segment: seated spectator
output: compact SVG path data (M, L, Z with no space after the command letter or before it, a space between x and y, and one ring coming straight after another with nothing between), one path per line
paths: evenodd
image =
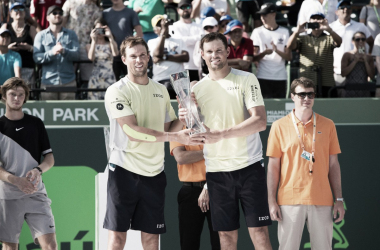
M95 21L102 16L102 12L96 4L94 0L66 0L62 8L64 11L63 23L63 27L74 31L78 38L80 46L80 60L85 61L89 60L86 49L86 45L91 42L90 38L90 34L93 27ZM81 80L84 81L88 81L92 70L92 64L86 63L82 63L79 65Z
M254 61L258 61L258 65L256 77L257 77L261 88L262 94L264 98L286 98L287 74L285 66L287 61L291 61L291 51L286 46L289 37L289 33L288 29L279 26L276 22L276 6L272 3L267 3L263 5L258 13L261 17L263 25L255 29L254 30L251 37L254 45Z
M235 0L236 4L236 13L239 21L243 24L243 28L245 32L252 32L253 28L257 28L257 27L261 26L260 16L256 13L260 10L261 7L258 0ZM251 17L251 19L253 24L252 27L249 23Z
M380 19L379 15L380 11L380 1L378 0L370 0L370 4L366 6L364 6L361 10L359 18L360 22L366 25L369 29L371 33L373 38L375 38L379 33L380 35Z
M200 40L198 41L197 41L194 47L193 58L194 59L194 63L198 68L199 74L199 78L201 79L206 75L209 73L208 68L206 64L204 59L201 56ZM219 28L219 26L217 20L213 17L207 17L204 21L203 19L202 25L205 34L208 34L214 32L218 32Z
M154 32L153 28L151 24L151 21L154 16L165 13L164 3L168 3L173 1L171 0L148 0L150 1L142 0L130 0L129 3L129 8L134 10L138 15L142 28L143 36L144 40L147 42L151 39L156 38L157 36Z
M319 23L319 28L309 30L308 34L303 36L298 36L305 31L305 23L299 24L294 32L289 39L287 47L291 50L298 50L300 54L300 60L299 77L305 77L322 86L322 97L328 97L328 90L335 85L333 67L333 57L334 49L340 46L342 42L342 38L331 29L323 13L313 13L310 17L309 23ZM336 97L336 92L332 93L332 97ZM318 86L317 91L318 93Z
M36 28L26 23L25 22L25 13L26 7L21 3L16 2L11 5L10 14L12 18L12 23L7 24L6 27L10 32L11 36L11 43L8 48L19 53L21 57L22 61L21 77L27 84L30 88L34 88L35 78L34 72L35 64L33 58L33 45L34 39L36 35Z
M94 22L95 26L91 33L91 44L88 44L86 48L88 53L88 58L95 63L88 84L88 88L98 88L102 89L107 88L112 84L116 82L116 78L112 69L113 57L118 56L119 52L116 43L110 30L107 24L103 18L99 18ZM104 100L105 92L88 92L88 100Z
M367 38L367 42L369 46L369 53L371 53L374 40L368 28L364 24L351 20L351 16L352 12L351 3L349 0L342 0L338 2L336 14L338 15L338 20L330 24L331 29L339 35L342 39L342 43L339 48L335 48L334 53L334 77L336 86L341 86L345 84L345 78L341 74L341 64L342 58L344 53L353 50L352 40L353 34L359 31L363 32ZM341 96L343 92L338 90L338 95Z
M324 14L329 23L331 23L337 20L336 7L338 3L338 0L306 0L304 1L303 1L300 9L298 15L298 20L297 24L302 24L306 22L308 22L310 15L314 13L320 13Z
M184 63L189 61L189 53L185 49L185 47L181 39L172 38L169 33L169 23L164 16L160 15L156 15L152 20L152 25L155 32L158 36L157 38L149 40L148 44L149 50L154 62L153 67L153 80L158 82L164 85L167 89L169 93L171 99L176 99L176 94L172 87L170 83L170 75L179 72L184 71Z
M198 67L194 63L193 56L194 46L197 41L201 39L203 32L202 27L192 21L191 16L193 9L192 10L191 0L181 0L178 5L178 13L180 17L180 20L176 22L171 26L172 30L171 33L172 37L182 40L184 44L184 48L188 53L190 58L188 62L184 63L185 69L189 70L190 80L192 81L199 80L199 76Z
M34 43L34 52L33 56L36 63L42 65L42 71L41 88L52 87L77 87L75 71L73 62L79 60L79 44L77 36L74 31L62 27L63 17L63 9L59 6L50 6L47 11L46 16L49 23L49 27L41 32L37 33ZM71 100L75 99L75 92L42 92L41 95L42 100Z
M229 15L225 15L221 17L219 21L219 32L223 34L226 30L226 27L229 22L233 20L233 18Z
M231 15L230 8L229 4L227 0L194 0L192 4L193 5L193 9L192 18L200 17L202 10L208 7L213 7L216 12L216 16L213 16L218 20L219 20L221 16L225 15L226 14Z
M8 47L11 41L11 34L9 30L2 28L0 28L0 73L1 71L0 78L0 85L3 85L6 80L12 77L21 77L21 70L22 64L21 57L18 53L8 49Z
M31 16L33 19L37 24L37 32L39 32L49 27L49 23L47 19L47 15L46 14L48 9L52 6L57 6L62 7L65 2L65 0L47 0L49 1L41 0L32 0L31 4L30 11Z
M376 84L379 85L380 85L380 34L376 36L374 43L374 47L371 55L376 57L376 65L377 71ZM380 97L380 88L376 88L376 97Z
M253 42L251 39L243 37L243 27L241 22L237 20L234 20L228 23L226 32L224 32L224 35L229 35L228 42L229 47L230 51L228 58L227 57L229 66L233 67L233 68L242 70L250 72L251 70L251 64L253 60Z
M367 83L368 76L373 80L375 73L374 62L372 56L366 53L366 49L365 47L366 41L366 35L362 32L356 32L352 38L352 42L354 46L353 50L345 53L343 56L341 64L341 73L343 77L346 77L346 86L353 84L362 84ZM370 97L370 92L366 90L354 91L356 90L345 90L345 97Z
M142 29L137 13L130 9L124 6L123 0L112 0L112 7L108 8L103 11L103 17L107 23L114 37L119 49L122 42L126 37L133 36L133 32L135 31L137 37L143 37ZM121 55L114 58L113 69L116 79L117 80L126 75L128 71L127 66L122 62Z

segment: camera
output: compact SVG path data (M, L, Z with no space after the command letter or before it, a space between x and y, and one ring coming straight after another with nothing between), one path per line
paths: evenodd
M306 23L305 25L305 29L319 29L320 25L319 23L314 22L312 23Z
M96 28L96 30L97 34L104 35L105 35L105 28Z

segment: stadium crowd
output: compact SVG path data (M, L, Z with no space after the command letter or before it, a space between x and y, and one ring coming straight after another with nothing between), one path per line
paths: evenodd
M372 0L360 10L359 23L351 18L355 17L353 6L349 0L304 0L301 5L298 1L268 2L264 3L260 0L165 0L132 0L124 2L123 0L102 1L92 0L0 0L0 85L13 76L22 77L32 90L33 99L52 100L85 99L74 92L79 88L85 88L88 92L84 98L95 100L104 100L104 90L117 80L126 75L128 70L119 51L122 41L129 36L142 37L148 44L151 58L149 77L167 87L172 99L176 96L170 84L170 74L188 70L191 80L199 80L209 73L199 50L199 43L203 35L212 32L221 32L227 37L230 50L228 62L233 68L255 73L259 81L264 98L286 98L289 80L299 77L306 77L318 84L317 92L319 97L361 97L380 96L380 89L375 89L380 83L380 30L380 3L376 0ZM286 13L287 5L293 4L299 6L297 26L292 29L289 24L285 27L279 25L279 17ZM286 64L297 65L298 72L287 69ZM39 97L38 89L45 89Z

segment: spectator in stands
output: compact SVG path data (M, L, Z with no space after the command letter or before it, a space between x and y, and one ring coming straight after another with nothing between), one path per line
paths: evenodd
M330 28L328 22L323 13L316 13L311 14L309 22L312 23L319 23L319 27L308 32L308 34L303 36L298 36L305 31L305 23L299 24L294 32L289 39L287 47L291 50L298 50L300 54L300 60L299 77L305 77L312 80L315 84L321 84L322 88L322 97L328 97L328 92L335 84L333 66L333 55L334 49L340 46L342 42L342 38ZM331 94L336 97L336 92Z
M4 1L3 4L0 4L0 23L10 23L13 21L11 15L10 16L11 9L8 7L10 7L15 3L19 3L24 5L25 7L25 22L29 24L30 25L37 27L37 22L36 22L31 18L29 7L30 9L31 0L11 0L7 1Z
M200 17L202 10L208 7L211 7L215 9L216 13L216 14L215 18L219 21L220 17L226 14L231 15L230 8L229 4L227 0L194 0L192 4L193 6L193 12L191 18Z
M103 11L103 17L108 25L114 37L119 49L122 42L126 37L133 36L133 32L135 31L137 37L143 37L142 29L137 13L130 9L124 6L123 0L112 0L112 7L109 8ZM117 81L127 74L128 70L126 65L121 61L121 55L114 58L113 66L113 70Z
M324 14L329 23L331 23L337 20L336 7L338 3L338 0L307 0L303 1L300 9L298 15L298 20L297 24L302 24L309 21L311 14L316 13L320 13Z
M204 59L201 56L200 40L198 41L197 41L194 48L193 57L195 65L198 67L199 77L201 79L206 75L210 72L209 71ZM218 21L213 17L207 17L202 23L202 27L204 31L205 35L213 32L218 32L219 28Z
M173 38L181 39L185 45L184 51L185 50L189 53L189 62L185 63L184 64L185 69L189 70L189 73L191 81L199 80L198 69L194 63L193 58L194 46L197 41L201 39L203 32L202 28L194 22L192 21L191 17L192 9L191 0L181 0L178 5L178 11L180 18L180 20L174 23L172 27L172 34L171 34Z
M212 7L208 7L204 8L201 12L200 17L200 22L201 24L203 20L208 17L214 17L216 16L216 12L214 8Z
M368 27L371 32L373 38L375 38L380 32L380 17L379 12L380 14L380 4L379 0L370 0L370 4L366 6L364 6L361 10L359 18L361 23L363 23Z
M103 89L107 88L116 81L116 79L113 70L112 71L113 58L114 57L119 55L118 47L109 28L107 24L103 18L98 18L94 23L94 28L91 32L91 44L87 44L86 51L87 49L88 58L95 63L88 83L88 88L92 88ZM104 100L105 92L88 92L88 100Z
M342 43L340 47L334 50L334 77L336 86L342 86L345 82L345 78L341 74L341 64L342 58L344 53L353 50L352 38L354 34L358 31L363 32L367 38L367 42L369 46L369 53L371 53L374 40L368 28L364 24L351 20L351 12L352 14L351 4L349 0L342 0L338 2L336 14L338 15L338 20L330 24L331 29L339 35L342 39ZM342 95L342 91L338 91L338 95L341 96Z
M374 43L374 47L372 53L372 55L376 57L376 63L377 71L376 84L379 85L380 85L380 34L376 36ZM376 88L376 97L380 97L380 88Z
M8 47L11 41L11 35L10 31L4 28L0 28L0 73L1 71L0 78L0 85L3 85L6 80L12 77L21 77L21 70L22 64L21 57L18 53L8 49Z
M276 6L272 3L266 3L261 6L261 10L257 12L261 17L263 25L255 29L254 30L251 37L254 47L254 56L253 60L259 62L256 76L260 84L262 94L264 98L285 98L286 94L287 74L285 66L286 62L291 60L291 51L286 46L289 37L289 33L288 29L279 26L276 22Z
M237 20L234 20L228 23L226 31L223 35L229 35L228 41L228 45L230 50L228 57L228 65L233 68L242 70L250 72L251 70L251 64L253 60L253 42L251 39L243 37L243 26L241 22Z
M22 60L21 79L22 77L30 88L34 87L35 79L34 71L35 65L33 58L33 45L34 39L36 35L36 27L32 26L25 22L25 13L26 7L22 3L16 2L11 5L10 12L13 22L5 25L10 32L11 36L11 43L8 48L19 53Z
M257 0L235 0L236 4L236 13L239 21L243 24L243 28L245 32L252 32L253 28L257 28L257 27L261 26L260 16L256 13L260 10L261 6ZM252 24L252 27L249 23L251 17Z
M133 9L138 15L142 27L143 35L144 40L147 42L151 39L158 37L155 33L151 24L151 21L154 16L165 13L164 3L174 2L172 1L174 0L148 0L150 1L142 0L130 0L129 3L129 8Z
M176 94L172 87L170 83L170 75L179 72L184 71L184 63L189 61L189 53L185 49L185 47L181 39L176 38L172 38L169 33L169 23L166 18L162 15L156 15L151 21L153 27L155 32L158 36L157 38L151 39L148 43L149 50L154 62L153 67L153 80L158 82L164 85L167 89L169 93L171 99L176 99Z
M352 38L352 42L354 46L353 50L345 53L343 56L341 64L341 75L346 78L346 86L352 84L362 84L366 83L369 76L372 80L375 74L374 61L371 55L367 54L365 45L366 43L366 35L362 32L356 32ZM361 90L357 91L353 90L345 90L345 97L369 97L371 93L367 90Z
M34 61L38 64L42 64L42 71L41 88L50 87L77 87L75 72L73 62L79 60L79 44L77 36L74 31L62 27L63 17L63 9L59 6L50 6L47 11L46 16L50 26L36 35L34 43ZM75 92L43 92L40 97L44 100L71 100L75 99Z
M229 22L233 20L233 18L229 15L225 15L221 17L219 21L219 32L223 34L226 30L226 27Z
M78 38L80 46L80 60L85 61L89 60L86 49L86 45L91 42L90 35L92 29L95 21L102 16L102 13L98 6L96 5L95 0L66 0L62 8L64 11L63 23L63 27L74 31ZM82 63L79 65L81 76L81 80L88 81L92 70L92 64L86 63Z
M39 32L49 27L49 23L47 19L47 15L46 14L48 9L52 6L57 6L62 7L65 1L65 0L34 0L31 2L30 13L33 19L37 24L37 32Z

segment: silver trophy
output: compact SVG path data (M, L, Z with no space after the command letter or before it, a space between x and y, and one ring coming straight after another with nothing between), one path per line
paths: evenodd
M193 133L192 131L191 134L196 134L206 132L206 130L201 121L196 104L191 100L191 92L189 75L187 70L170 75L171 84L177 95L182 108L186 108L188 112L187 113L186 121L187 127L193 129Z

